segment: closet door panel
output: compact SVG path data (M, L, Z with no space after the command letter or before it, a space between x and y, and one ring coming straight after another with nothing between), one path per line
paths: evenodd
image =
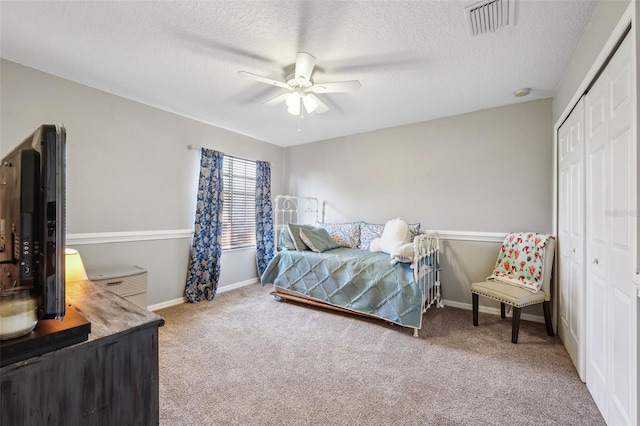
M589 153L588 158L587 172L588 176L587 185L589 189L587 196L587 239L592 250L590 254L591 258L586 260L588 264L598 257L605 249L606 230L607 202L607 187L604 182L607 165L607 153L603 146L596 146L593 151Z
M606 122L606 86L602 81L598 81L586 97L586 217L586 293L586 380L587 386L603 416L607 419L608 371L607 331L609 322L607 296L607 283L608 279L604 263L607 250L606 235L607 235L605 210L608 204L607 178L608 162Z
M558 333L566 348L580 376L581 380L585 381L584 368L585 349L584 336L584 225L584 101L580 100L564 124L560 127L558 136L559 144L558 164L559 186L558 196L559 222L557 249L559 254L558 261L559 272L558 295Z
M628 129L611 143L612 163L611 191L612 195L612 209L610 213L612 224L612 231L611 236L613 249L622 251L625 255L629 255L632 249L630 245L631 233L630 228L632 224L631 199L630 189L631 185L630 178L631 160L630 133Z
M608 87L608 93L610 100L610 108L608 120L608 132L610 136L615 137L624 131L630 128L630 121L632 105L631 101L632 97L631 88L632 88L630 59L627 55L627 58L614 58L610 64L611 70Z
M589 98L587 105L587 139L592 141L599 133L606 132L605 124L606 122L606 100L604 88L599 88L596 84L588 94ZM600 144L604 144L603 140Z
M636 141L634 136L635 96L632 38L627 36L586 97L587 121L586 147L587 151L587 208L586 271L587 293L587 386L608 424L637 425L637 370L636 359L637 325L637 304L632 280L635 274L637 193L636 178Z
M584 204L582 187L584 178L583 173L584 162L574 158L570 165L570 187L573 191L569 194L570 200L570 210L568 213L570 220L569 232L572 239L577 239L582 240L584 235L583 208L583 204Z
M610 416L608 420L611 424L636 424L635 413L637 408L636 378L636 367L635 344L637 337L634 325L636 316L635 311L636 297L632 280L635 274L635 251L636 219L634 213L636 209L636 192L634 162L636 157L631 135L631 127L634 114L632 85L631 44L630 37L627 37L607 68L611 70L608 85L611 102L611 114L608 124L608 132L611 157L611 208L614 214L611 215L611 262L610 273L612 321L610 330L611 374L611 385Z
M568 319L568 329L571 338L575 343L575 351L581 351L580 345L582 341L582 329L584 320L582 315L583 311L583 304L582 297L583 293L582 288L583 287L582 274L583 266L573 262L570 267L570 275L569 279L570 287L569 303L571 307L571 313ZM583 359L583 354L578 354L576 358ZM576 364L581 365L583 361L580 361Z
M604 324L606 324L607 317L606 306L606 282L597 276L593 275L589 277L587 301L587 328L586 339L587 343L586 366L586 380L587 386L597 406L605 417L607 409L607 379L608 375L607 366L607 341Z
M631 314L630 298L627 295L614 288L612 296L612 323L618 325L614 333L611 333L612 347L616 349L611 353L612 362L610 367L611 373L610 379L611 383L611 405L609 423L614 425L621 424L631 424L628 416L630 401L631 380L629 367L631 360L629 357L630 349L629 339L631 328L628 320Z

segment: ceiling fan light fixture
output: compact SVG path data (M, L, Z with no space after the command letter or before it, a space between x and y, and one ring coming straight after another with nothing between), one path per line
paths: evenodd
M294 93L289 94L286 99L286 103L288 107L287 112L293 115L299 115L300 113L301 107L300 96L298 93L294 92Z
M302 97L302 101L304 105L305 110L309 113L313 112L318 108L318 104L314 99L306 95Z
M323 113L329 110L328 106L320 99L315 94L341 93L354 91L360 89L360 82L356 80L329 82L316 85L312 77L316 61L315 57L305 52L298 52L293 72L287 75L284 82L279 81L245 71L238 71L239 76L253 79L259 82L285 89L290 93L283 93L263 103L267 106L275 105L285 102L287 106L287 112L300 118L304 118L304 113Z
M298 108L293 107L289 107L287 110L288 113L292 115L298 116L300 114L300 110L299 106Z

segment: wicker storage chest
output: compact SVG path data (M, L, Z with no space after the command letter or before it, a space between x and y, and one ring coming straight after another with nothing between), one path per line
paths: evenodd
M147 291L147 271L137 266L121 267L87 271L88 278L97 285L103 286L107 289L123 297L136 304L145 308L147 307L146 297Z

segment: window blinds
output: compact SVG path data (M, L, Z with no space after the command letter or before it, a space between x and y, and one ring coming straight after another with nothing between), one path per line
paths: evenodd
M227 250L255 246L255 236L256 162L228 156L224 156L223 161L223 198L222 237L222 249Z

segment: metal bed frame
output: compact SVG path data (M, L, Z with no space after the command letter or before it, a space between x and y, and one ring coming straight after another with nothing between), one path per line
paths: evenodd
M411 264L415 281L422 291L422 314L431 306L444 307L441 298L440 267L440 242L437 235L425 234L419 234L414 239L414 258ZM287 223L309 224L314 225L319 221L319 203L317 198L309 197L301 197L289 195L278 195L275 199L274 239L277 253L277 248L280 235ZM367 314L346 309L338 306L309 299L301 295L289 293L278 289L274 283L274 290L271 294L283 300L291 300L364 316L372 316ZM420 327L414 328L413 336L418 337L418 332L422 325L422 315L421 316Z

